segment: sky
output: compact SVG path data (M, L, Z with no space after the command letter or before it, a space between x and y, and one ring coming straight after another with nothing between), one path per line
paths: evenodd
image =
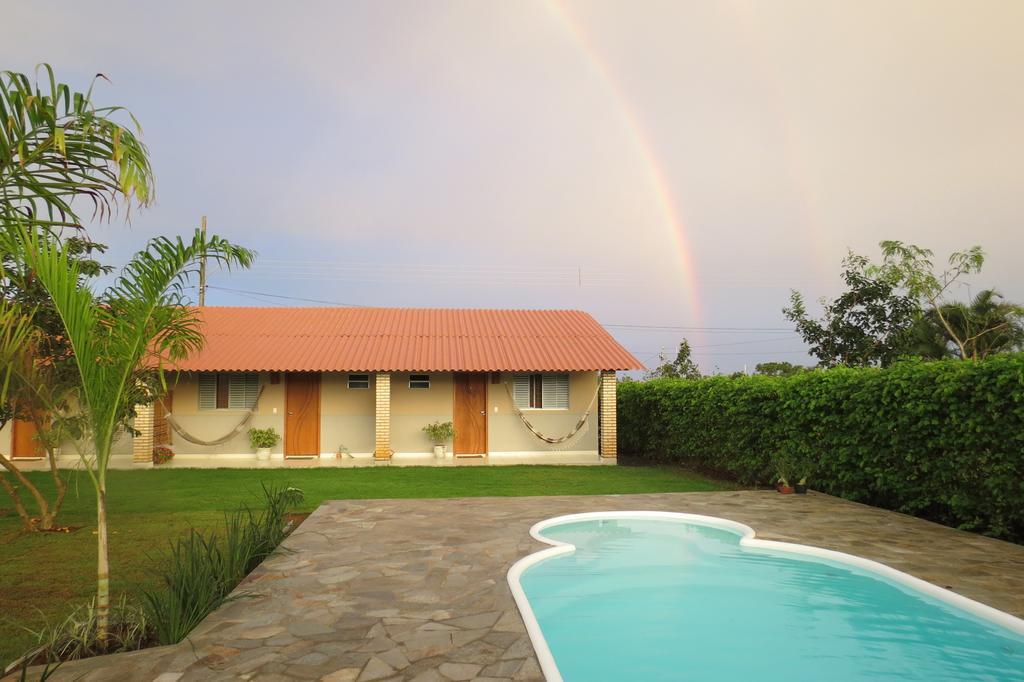
M993 286L1011 299L1024 300L1024 40L1024 4L1016 0L969 3L935 0L719 2L710 1L276 2L6 0L4 17L8 29L0 46L0 68L27 72L48 61L63 81L84 89L96 72L109 77L94 90L97 103L126 105L141 122L156 176L156 202L130 219L89 226L92 237L111 246L110 261L121 264L155 234L189 234L206 214L210 229L261 254L251 271L211 274L207 305L349 305L436 307L571 308L589 311L646 365L687 337L704 372L741 370L771 359L814 364L781 312L794 288L811 301L840 292L840 263L848 248L877 258L880 239L899 239L933 249L938 256L979 243L989 255L984 269L961 293Z

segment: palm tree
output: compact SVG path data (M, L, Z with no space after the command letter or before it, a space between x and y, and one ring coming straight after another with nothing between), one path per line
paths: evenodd
M967 356L973 359L980 359L996 353L1018 350L1024 343L1024 308L1016 304L1006 301L1003 296L993 289L987 289L978 293L968 305L956 304L944 307L944 315L958 337L963 340Z
M72 91L68 85L57 82L51 67L44 63L39 69L46 75L42 85L31 81L27 75L9 71L0 72L0 216L7 225L15 220L56 231L66 227L80 228L82 222L73 205L76 199L87 196L93 208L93 217L110 218L123 200L128 211L133 200L144 206L151 202L153 194L153 177L146 148L136 135L140 130L139 124L127 110L120 106L95 107L91 92L97 79L106 78L99 73L85 92ZM130 119L135 131L117 122L118 116Z
M147 150L138 137L139 125L127 110L118 106L97 107L92 98L93 87L102 75L95 77L86 92L75 91L56 80L52 67L43 63L37 70L35 81L23 73L0 71L0 232L25 226L43 231L80 261L79 272L84 280L108 271L91 256L106 247L91 242L80 225L79 204L91 205L93 217L109 218L123 205L126 218L133 204L145 206L152 200L154 183ZM27 530L52 528L67 488L58 468L53 444L68 424L73 424L61 410L44 410L43 404L60 404L60 395L75 384L66 360L71 353L52 305L34 277L9 249L0 253L0 298L23 314L30 314L37 333L32 334L32 350L22 345L17 355L5 359L36 375L25 381L14 380L0 403L0 424L14 418L35 421L57 491L54 500L48 500L41 488L21 472L14 461L0 452L0 487L7 491ZM36 504L38 523L7 476L15 478L24 496ZM40 400L39 391L48 391L47 400Z
M70 344L78 382L76 398L87 430L89 451L82 451L82 459L96 493L98 550L96 605L99 641L106 641L109 622L109 579L106 476L113 442L120 431L127 428L136 405L149 403L164 386L164 368L199 350L203 343L200 322L185 293L203 258L208 258L225 267L249 267L255 254L216 236L207 237L198 229L190 241L156 237L127 264L114 284L99 296L79 281L79 263L54 241L38 230L23 227L5 234L6 246L30 268L50 296Z
M1024 347L1024 307L1007 301L994 289L980 291L969 303L950 303L925 311L910 331L908 349L909 354L930 359L940 359L959 356L963 359L981 359L997 353L1015 351Z

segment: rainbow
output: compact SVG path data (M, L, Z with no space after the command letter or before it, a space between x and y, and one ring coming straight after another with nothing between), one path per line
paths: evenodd
M545 5L566 28L573 41L586 58L586 62L609 91L619 110L628 133L634 142L648 172L650 183L671 234L671 238L679 255L685 300L690 312L689 324L701 327L703 318L697 276L692 249L686 236L685 222L669 188L667 176L654 151L654 146L642 127L639 119L620 85L613 76L610 69L592 44L583 28L560 0L547 0Z

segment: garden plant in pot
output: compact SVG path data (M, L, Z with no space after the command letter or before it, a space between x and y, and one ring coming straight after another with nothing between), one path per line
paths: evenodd
M777 453L773 458L773 463L776 470L776 488L779 493L784 494L792 494L796 491L790 483L795 464L794 459L789 453Z
M251 445L256 451L257 459L264 461L269 460L271 455L271 450L280 440L280 436L273 427L262 429L251 428L248 432Z
M455 432L453 422L434 422L423 427L423 430L434 445L433 449L435 457L442 458L445 456L445 447L446 443L454 438Z

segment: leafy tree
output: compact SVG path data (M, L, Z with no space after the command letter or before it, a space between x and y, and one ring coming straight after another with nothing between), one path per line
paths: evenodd
M127 264L114 284L100 295L81 285L79 265L59 244L32 229L9 230L5 237L7 252L14 253L32 270L51 299L72 350L71 358L77 378L76 400L85 425L88 450L81 453L83 465L96 492L98 556L96 609L99 641L106 641L109 623L109 578L106 476L113 443L119 433L128 429L135 405L148 403L165 387L163 368L201 349L203 342L199 321L184 292L203 257L227 267L249 267L254 254L217 236L208 237L197 230L190 241L157 237Z
M1024 346L1024 307L1007 301L995 290L988 289L980 292L968 304L952 303L941 306L941 311L934 308L927 310L919 319L910 332L907 353L929 359L941 359L955 356L960 348L956 339L964 340L963 349L971 359L981 359L998 353L1018 351ZM954 332L950 334L946 326Z
M691 349L688 341L684 339L680 343L676 358L670 361L664 354L659 354L658 366L647 373L647 379L662 378L673 378L698 379L702 376L698 367L691 357Z
M884 241L880 244L883 254L882 265L870 267L870 272L901 288L910 299L926 303L930 307L929 312L954 345L956 353L961 359L977 359L992 339L996 348L1010 340L1012 345L1014 319L1019 325L1019 315L1006 308L1000 309L992 294L977 300L968 306L949 301L948 297L951 287L964 276L981 272L985 257L979 245L964 251L953 252L948 259L948 268L936 273L932 260L934 253L930 250L898 241ZM1005 334L1001 343L999 334Z
M791 292L790 305L783 309L784 316L792 322L819 361L820 366L829 367L841 365L854 366L887 365L897 359L905 347L907 334L920 312L916 297L901 293L896 278L890 273L876 274L866 257L850 252L843 260L843 278L847 290L833 301L821 300L825 315L819 321L810 317L801 294L796 291Z
M42 85L24 74L0 71L0 227L5 233L25 227L40 230L39 238L54 241L77 266L80 286L86 286L89 279L108 270L95 259L105 248L91 241L82 228L79 206L84 202L92 207L92 217L110 218L123 203L126 217L133 203L146 206L153 196L153 179L146 148L137 137L138 125L128 112L119 106L97 107L92 100L92 87L102 75L96 77L85 92L73 91L68 85L57 82L50 65L41 65ZM52 528L66 489L56 463L55 446L77 430L76 416L67 412L66 396L75 384L70 346L48 295L31 270L12 251L0 251L0 300L13 305L14 314L29 316L35 329L17 355L5 359L23 368L12 380L0 403L0 426L16 418L34 422L55 483L56 497L51 501L20 471L11 459L0 452L0 466L17 481L17 486L0 474L0 484L11 496L27 530ZM39 521L37 525L19 495L19 486L37 505ZM131 120L136 132L114 120L122 115ZM32 373L28 381L17 380L30 369Z
M770 362L758 363L755 367L755 374L768 376L783 377L790 376L804 372L809 371L809 368L784 361L774 361Z

